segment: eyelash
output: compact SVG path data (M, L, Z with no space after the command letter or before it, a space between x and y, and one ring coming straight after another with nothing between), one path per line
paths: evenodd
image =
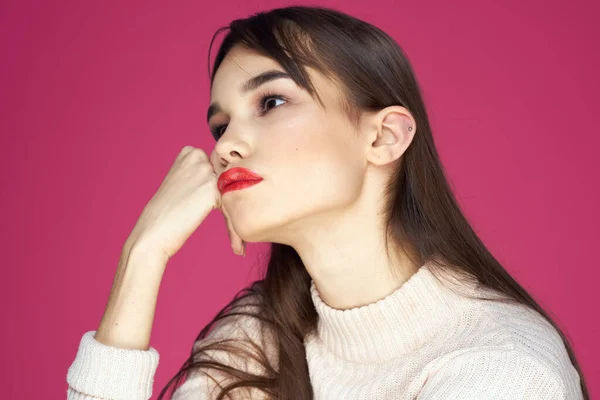
M274 92L265 92L259 99L258 104L259 108L259 112L258 116L262 116L266 114L275 107L265 111L264 108L267 100L274 99L282 100L286 102L288 101L287 97L281 95ZM216 141L222 136L221 129L226 127L228 124L221 124L223 125L218 125L211 129L211 132Z

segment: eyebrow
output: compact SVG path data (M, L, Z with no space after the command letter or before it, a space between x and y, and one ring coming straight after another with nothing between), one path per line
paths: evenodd
M240 93L243 94L256 89L260 86L268 82L278 79L286 78L287 79L292 79L286 72L278 70L268 70L253 77L240 86ZM217 113L223 111L219 103L213 103L208 107L207 118L207 123L213 115Z

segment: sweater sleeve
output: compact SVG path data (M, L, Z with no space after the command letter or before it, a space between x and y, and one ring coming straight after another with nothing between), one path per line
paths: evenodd
M575 400L583 398L581 393L567 393L559 372L560 368L538 360L532 355L520 350L475 350L465 352L446 361L430 375L419 393L418 400L456 399L465 400L491 399L500 400Z
M149 400L152 394L154 377L159 361L159 353L152 346L147 350L123 349L110 346L98 342L94 337L96 331L90 331L83 334L75 360L69 368L67 376L68 387L67 392L67 400ZM217 321L208 336L194 343L194 349L198 346L222 339L234 339L235 346L244 350L252 351L252 347L245 347L245 340L250 339L263 348L272 366L277 362L271 347L264 341L271 336L262 335L259 321L255 318L233 315ZM173 394L173 400L206 400L215 398L219 388L217 381L220 385L230 383L231 377L212 369L205 372L192 371L184 382ZM264 374L264 368L253 360L234 356L224 351L210 350L201 354L198 358L221 362L238 369L257 374ZM243 398L262 399L264 394L255 389L238 389L231 394L241 394ZM252 306L247 300L239 303L245 304L243 308L247 310Z
M96 331L87 331L82 338L75 359L68 370L67 379L69 386L67 392L67 400L121 399L146 400L151 397L153 380L159 361L159 354L152 346L147 350L125 349L109 346L98 341L94 338Z

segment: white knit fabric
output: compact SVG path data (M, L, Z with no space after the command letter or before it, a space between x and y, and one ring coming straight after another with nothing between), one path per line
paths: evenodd
M143 400L149 399L152 392L153 379L159 360L159 354L153 347L147 351L131 349L122 349L104 345L94 339L95 330L83 334L76 357L69 369L67 379L69 384L68 399L78 400L102 398L107 399L120 399Z
M457 294L436 280L428 266L424 265L401 287L383 299L368 305L347 310L333 309L323 302L313 281L310 288L312 299L319 317L317 330L304 340L311 382L316 400L418 399L422 400L445 399L477 400L486 399L511 400L523 399L574 400L582 399L579 376L570 361L559 334L543 317L527 307L466 298ZM94 340L95 330L84 334L75 359L67 374L68 400L119 399L149 399L159 356L154 347L146 351L121 349L104 345ZM175 400L212 399L216 397L215 385L204 375L194 374L174 393ZM247 333L255 339L259 330L255 322L236 319L235 323L223 324L214 329L206 340L225 337L238 338ZM494 295L473 285L463 285L468 293ZM238 398L264 398L257 390L240 394ZM257 372L256 366L238 361L235 365L252 372Z

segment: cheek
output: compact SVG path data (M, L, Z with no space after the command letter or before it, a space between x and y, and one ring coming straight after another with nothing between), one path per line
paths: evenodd
M363 174L359 148L356 143L348 140L349 136L348 128L338 121L309 114L297 116L272 126L276 130L271 130L257 146L260 152L255 154L269 179L263 186L257 185L255 190L240 195L230 202L235 226L244 235L257 241L266 240L262 235L279 226L317 214L349 205L357 199L362 187Z
M282 197L278 202L284 205L296 204L299 212L311 208L322 209L345 205L354 200L360 191L362 180L356 149L330 131L314 126L305 130L301 136L295 132L277 146L280 151L273 150L272 154L275 158L271 165L278 166L275 172L277 183L282 189L277 194Z

